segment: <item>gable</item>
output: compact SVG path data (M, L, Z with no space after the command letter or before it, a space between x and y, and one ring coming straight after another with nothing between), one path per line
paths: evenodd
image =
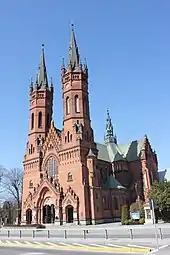
M34 198L38 199L39 198L42 196L42 193L45 193L49 191L52 193L55 193L57 195L59 194L59 190L52 185L46 178L45 180L43 180L33 197Z
M43 154L45 155L48 151L52 151L54 149L58 152L60 148L61 140L61 132L57 129L54 127L54 123L52 122L46 138L43 146Z

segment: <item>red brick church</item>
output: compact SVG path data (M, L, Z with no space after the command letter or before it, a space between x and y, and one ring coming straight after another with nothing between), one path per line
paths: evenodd
M152 149L146 135L140 140L133 141L128 144L118 144L113 129L112 122L108 111L107 113L105 139L102 144L96 142L91 124L88 88L88 68L87 64L82 65L73 27L72 28L69 48L68 65L62 65L61 75L63 106L64 107L63 126L62 130L57 129L52 118L54 85L48 81L45 61L44 46L42 46L42 51L40 63L35 83L31 82L30 87L30 122L28 138L24 160L23 196L22 197L22 224L28 224L39 223L46 224L50 223L61 224L65 223L88 224L96 224L106 222L111 222L121 217L121 206L135 201L137 197L145 201L147 200L147 192L152 182L158 178L158 166L156 153Z

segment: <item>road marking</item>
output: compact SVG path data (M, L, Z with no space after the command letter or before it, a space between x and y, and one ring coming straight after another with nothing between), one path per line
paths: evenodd
M167 245L162 245L164 246L160 246L159 249L163 249L169 246Z
M32 253L21 253L18 255L43 255L48 253L41 253L35 252L37 253L34 252L30 252Z
M87 248L89 246L81 244L77 243L73 243L73 245L79 246Z
M48 245L56 246L60 246L56 244L55 243L47 242L46 242Z
M18 241L13 241L17 244L22 244L22 243Z
M60 242L60 244L66 246L70 246L72 244L68 244Z
M127 246L123 246L112 244L106 244L112 247L116 247L123 248Z
M107 248L107 246L100 245L96 244L89 244L96 247Z
M132 244L128 244L128 247L135 247L140 248L144 248L153 249L151 247L138 245Z
M30 245L33 243L26 241L23 242Z
M110 244L110 248L106 243L105 247L104 245L96 244L87 244L87 245L76 243L65 243L61 242L56 244L48 242L42 243L33 241L32 242L24 241L22 243L14 240L12 242L10 241L5 241L1 244L0 245L3 246L23 246L23 245L31 247L42 247L49 248L49 245L51 245L51 248L55 248L60 250L67 249L72 250L76 250L80 249L82 250L101 251L106 251L129 252L151 252L151 249L146 248L142 247L143 248L135 247L126 247L118 245ZM166 247L165 245L164 247ZM48 243L48 246L47 244Z

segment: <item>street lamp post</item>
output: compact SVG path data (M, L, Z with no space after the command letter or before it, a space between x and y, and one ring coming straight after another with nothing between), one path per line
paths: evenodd
M157 231L156 223L155 216L155 206L154 199L153 198L149 198L150 208L152 213L152 217L153 223L155 230L155 234L157 246L157 250L159 250L158 236Z

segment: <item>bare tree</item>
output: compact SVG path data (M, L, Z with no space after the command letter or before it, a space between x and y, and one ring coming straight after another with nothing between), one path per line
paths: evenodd
M1 165L0 167L0 192L1 194L3 190L2 181L3 177L4 169ZM1 196L0 200L2 198Z
M18 213L18 224L22 223L21 222L21 201L22 191L23 175L23 171L19 168L15 168L8 170L6 168L3 172L3 175L2 184L4 188L5 193L9 193L7 194L16 201Z

